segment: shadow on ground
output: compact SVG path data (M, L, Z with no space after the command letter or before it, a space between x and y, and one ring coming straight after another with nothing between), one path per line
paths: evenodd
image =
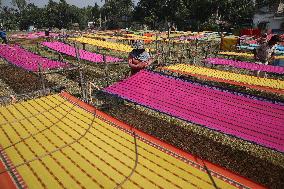
M0 79L6 83L14 92L18 94L29 93L42 89L42 85L40 81L40 79L36 74L29 72L17 67L11 65L1 64L0 67ZM51 87L55 85L51 82L45 81L47 89L49 87Z

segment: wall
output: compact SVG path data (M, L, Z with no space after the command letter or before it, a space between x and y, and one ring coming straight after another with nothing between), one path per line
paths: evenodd
M274 14L255 14L253 20L254 26L257 27L258 23L265 21L266 21L270 22L268 24L268 29L280 29L281 23L284 23L284 17L274 17Z

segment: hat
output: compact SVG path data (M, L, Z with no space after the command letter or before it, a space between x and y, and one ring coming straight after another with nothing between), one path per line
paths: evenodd
M132 48L135 49L144 49L144 45L142 41L135 41L134 43L133 41Z

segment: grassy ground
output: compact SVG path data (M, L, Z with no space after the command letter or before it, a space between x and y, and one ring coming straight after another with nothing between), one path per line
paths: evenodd
M104 111L127 123L186 151L223 166L246 177L250 178L271 188L284 188L284 157L282 153L267 149L205 128L197 125L188 123L154 111L119 99L111 98L105 94L93 91L95 105L100 104L105 104L99 107ZM41 89L41 82L39 76L8 64L4 61L0 61L0 96L6 96L27 93ZM159 52L172 52L160 57L159 63L164 64L176 63L180 62L190 64L203 65L202 60L206 55L213 56L216 52L218 44L203 42L196 46L194 42L191 44L181 44L169 47L168 44L159 44ZM130 71L127 64L109 65L97 64L85 61L78 62L75 58L63 56L64 60L81 67L84 77L86 83L91 82L99 88L103 88L128 76ZM76 96L81 97L81 90L80 79L78 70L73 70L60 73L45 75L46 85L50 88L65 88L66 91ZM248 94L275 101L284 101L284 97L278 95L265 93L240 87L205 81L194 78L183 78L198 82ZM54 52L37 45L42 39L37 40L21 40L13 41L13 43L20 43L23 47L28 49L43 56L55 59L59 57L57 53ZM90 51L102 53L126 59L127 53L118 52L101 49L87 45L86 49ZM229 71L248 74L254 74L251 72L238 69L229 68ZM269 74L269 77L275 78L283 80L283 76ZM224 70L223 66L215 66L216 69ZM155 48L156 44L151 44L148 48ZM180 53L182 49L187 49Z

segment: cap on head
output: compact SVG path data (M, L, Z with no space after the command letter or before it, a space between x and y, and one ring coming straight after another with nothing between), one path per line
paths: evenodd
M144 43L141 41L138 40L136 41L132 44L132 48L135 49L144 49Z

